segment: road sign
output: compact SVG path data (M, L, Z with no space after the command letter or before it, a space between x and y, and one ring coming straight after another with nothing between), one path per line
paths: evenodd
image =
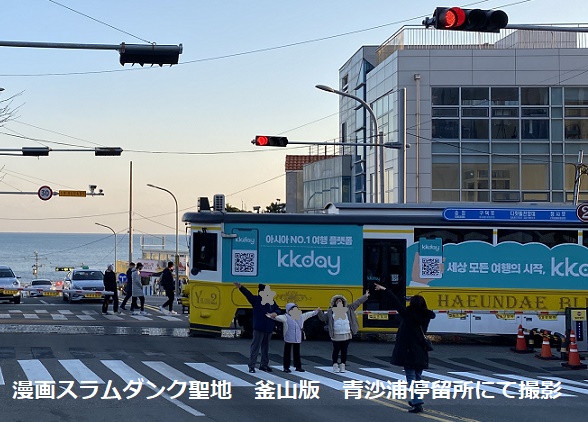
M53 192L51 188L48 186L41 186L38 191L38 196L41 200L45 201L49 200L53 196Z
M59 196L74 197L86 197L86 192L82 190L59 190Z
M122 283L126 282L127 280L126 274L121 273L118 277L118 281Z
M588 203L582 203L577 206L576 213L576 215L579 220L583 222L588 222Z
M521 221L548 222L577 222L579 217L572 209L545 209L523 208L460 208L448 208L443 210L443 216L445 220L452 221L512 221L516 222ZM587 206L586 211L586 217L588 222L588 204L584 204Z

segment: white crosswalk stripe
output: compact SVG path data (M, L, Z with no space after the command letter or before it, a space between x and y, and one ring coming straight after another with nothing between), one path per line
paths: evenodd
M272 373L268 373L257 369L255 373L249 373L249 369L247 365L231 364L227 366L234 368L243 373L255 378L265 381L270 381L277 385L280 385L285 388L286 381L291 381L276 375Z
M103 380L78 359L66 359L62 360L59 360L60 364L71 374L78 383L84 381L88 382L89 381L98 384L104 384Z
M28 380L33 382L50 381L54 381L54 380L45 367L42 362L36 359L29 360L18 360L18 362L25 373Z
M189 383L190 382L195 381L194 378L188 376L182 372L167 364L163 362L159 361L142 361L145 365L156 371L168 379L174 381L185 382Z
M102 363L127 383L140 380L145 383L150 382L147 378L136 371L121 360L101 360ZM204 414L178 400L174 400L167 394L163 393L160 396L194 416L204 416ZM149 384L143 384L157 392L157 386L152 386Z
M186 363L186 365L215 379L221 380L225 380L231 383L232 386L239 387L248 387L253 386L252 384L218 369L208 364L204 363Z
M495 374L495 375L511 379L518 381L523 381L527 382L532 381L538 381L534 379L513 374ZM563 389L581 394L588 394L588 389L584 388L580 388L566 385L562 383L562 389ZM563 393L562 396L567 396L571 396Z
M3 377L1 367L0 369L0 385L5 385L5 382Z
M318 369L329 372L336 376L340 376L345 378L355 380L372 383L372 384L380 382L386 383L386 379L379 379L373 378L369 376L364 376L351 371L347 371L343 373L332 373L332 366L319 366Z
M327 386L336 390L343 390L344 383L341 381L334 380L330 378L315 374L311 372L307 371L302 373L294 371L292 374L298 377L311 381L318 381L322 387L322 385ZM278 369L281 367L275 366L272 368Z

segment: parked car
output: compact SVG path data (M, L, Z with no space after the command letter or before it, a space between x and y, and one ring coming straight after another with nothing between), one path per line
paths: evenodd
M44 292L50 291L48 292L55 291L55 287L52 281L48 279L33 279L30 285L31 288L35 288L42 289L42 291L36 290L29 290L29 296L34 297L48 295L52 295ZM55 292L57 294L59 293Z
M0 285L3 289L0 292L0 300L7 300L16 304L19 304L21 301L21 291L17 289L21 287L19 279L15 275L11 268L7 266L0 266Z
M100 293L104 290L103 278L103 274L100 270L87 268L83 268L79 269L75 269L69 272L66 277L63 284L63 300L71 302L86 299L100 299L104 296ZM66 290L80 290L84 292L69 292Z

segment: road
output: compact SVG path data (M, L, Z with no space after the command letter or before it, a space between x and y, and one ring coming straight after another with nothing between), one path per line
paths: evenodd
M387 398L387 388L404 379L402 370L387 363L394 343L359 341L352 341L346 374L332 374L330 358L331 344L327 341L307 341L302 345L303 364L307 372L286 374L281 371L282 340L275 339L271 342L270 357L274 372L247 373L248 339L185 337L186 315L173 316L178 320L163 319L155 306L143 320L124 314L119 321L101 316L99 304L73 304L27 299L23 305L0 304L0 315L11 315L0 319L2 330L0 352L0 393L2 420L97 421L107 418L132 421L142 420L254 421L264 419L285 421L420 420L443 422L545 421L563 417L570 420L583 420L588 410L588 373L584 370L573 371L562 368L559 361L543 361L531 355L514 354L507 346L448 344L436 345L431 355L431 367L423 379L436 383L435 394L448 397L432 399L428 388L424 414L407 414L406 400ZM559 399L530 399L533 394L554 395L547 382L562 382ZM66 320L54 321L52 315L65 314L61 311L71 310ZM528 397L521 397L521 380L526 382ZM51 386L53 382L55 398L51 399ZM40 327L49 327L46 331L35 332ZM488 398L475 399L477 393ZM468 400L468 385L473 398ZM154 306L163 299L153 299ZM310 398L314 392L318 398Z

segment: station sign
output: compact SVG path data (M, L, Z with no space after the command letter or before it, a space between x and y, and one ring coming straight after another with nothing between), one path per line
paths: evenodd
M450 221L481 221L520 222L524 221L541 222L550 222L554 223L561 222L578 222L579 220L575 209L545 209L523 208L448 208L443 210L443 219Z
M588 203L582 203L577 206L576 213L578 219L583 222L588 222Z
M86 191L80 190L59 190L59 196L68 197L86 197Z

